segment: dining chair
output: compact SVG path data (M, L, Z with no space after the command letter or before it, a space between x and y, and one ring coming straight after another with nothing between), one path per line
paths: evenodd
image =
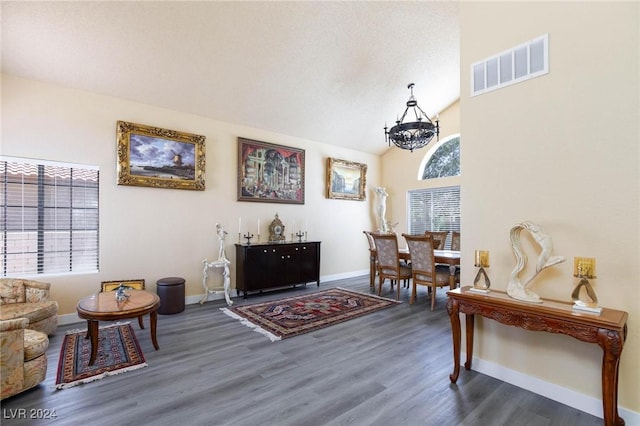
M389 278L391 285L392 292L394 283L397 280L397 294L396 299L399 300L400 294L400 280L411 280L411 266L400 261L397 237L395 233L390 234L386 233L372 233L377 253L377 266L379 282L378 295L380 296L382 292L382 287L385 280Z
M451 244L451 250L456 251L460 251L460 232L454 231L452 231ZM457 284L459 285L460 283L460 267L458 264L456 267L456 272L455 279Z
M460 251L460 232L454 231L452 231L451 244L451 250L456 251Z
M406 241L408 246L411 258L412 276L413 281L410 305L415 301L417 293L417 285L423 285L428 287L431 295L431 309L433 312L435 305L436 288L449 286L449 273L448 268L441 268L436 265L433 252L435 244L431 235L416 235L402 234Z
M448 231L425 231L424 235L428 235L432 237L434 241L433 242L433 249L435 250L439 249L444 250L445 245L448 234Z
M375 242L371 231L367 231L363 231L367 239L369 245L370 259L369 257L370 265L370 288L373 292L375 289L375 277L377 274L377 256Z

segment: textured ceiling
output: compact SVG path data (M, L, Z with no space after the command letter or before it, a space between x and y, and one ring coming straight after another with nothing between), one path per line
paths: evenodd
M414 81L416 98L424 111L432 117L460 97L458 2L59 2L22 2L2 1L2 72L199 115L224 121L373 153L382 153L386 148L382 127L402 113L409 94L407 84Z

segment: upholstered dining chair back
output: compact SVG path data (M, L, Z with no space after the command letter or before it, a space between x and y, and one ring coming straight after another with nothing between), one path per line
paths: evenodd
M433 247L435 250L439 249L443 250L445 247L446 240L448 235L448 231L425 231L425 235L428 235L432 237L434 241L433 242Z
M373 237L372 232L368 231L363 231L363 232L367 238L367 239L369 246L369 250L374 250L376 249L375 245L375 241Z
M370 259L369 257L370 265L370 272L369 270L370 278L370 290L373 291L375 290L375 278L377 275L377 253L375 249L375 242L373 238L372 232L364 230L363 232L367 239L369 245Z
M401 264L399 254L397 236L395 233L372 233L377 253L379 283L378 294L381 295L382 287L385 279L389 279L391 283L391 289L393 290L394 281L398 281L397 298L399 300L400 290L399 280L407 280L411 278L411 267L405 264Z
M460 251L460 232L454 231L453 231L451 235L452 235L451 240L451 250L458 251Z
M413 235L403 234L408 246L411 258L413 283L410 304L414 303L417 292L417 285L423 285L431 288L431 310L434 310L435 303L436 287L449 286L449 275L445 269L438 268L435 263L434 254L434 249L435 245L434 240L430 235Z

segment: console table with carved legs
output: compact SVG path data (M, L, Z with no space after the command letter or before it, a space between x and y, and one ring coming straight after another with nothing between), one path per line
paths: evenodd
M544 300L542 304L522 302L511 298L505 293L493 290L487 294L470 292L468 287L448 291L447 310L451 321L453 340L454 369L450 377L452 384L457 381L460 370L461 332L460 313L466 314L466 356L465 369L470 371L473 352L474 320L476 314L495 320L503 324L514 326L529 330L564 334L585 342L598 344L603 349L602 376L602 396L605 426L621 426L625 423L618 413L617 399L618 393L618 374L620 357L627 334L627 312L604 308L600 315L572 310L572 303Z

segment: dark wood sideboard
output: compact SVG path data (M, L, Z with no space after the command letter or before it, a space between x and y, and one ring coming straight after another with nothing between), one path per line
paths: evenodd
M604 421L606 426L621 426L625 423L618 413L617 399L618 393L618 372L620 358L627 332L627 312L604 308L599 316L587 312L573 311L571 303L547 300L541 304L522 302L511 298L504 292L491 290L488 294L470 292L468 287L448 291L447 310L451 320L453 339L454 370L450 377L452 384L457 381L460 369L461 332L460 313L466 314L466 356L465 369L470 371L473 352L474 326L475 315L480 315L507 325L514 326L529 330L564 334L585 342L598 344L603 349L602 374L602 394Z
M314 282L319 286L320 282L320 242L285 242L275 243L236 244L236 289L239 295L241 291L246 299L249 292L253 292Z

